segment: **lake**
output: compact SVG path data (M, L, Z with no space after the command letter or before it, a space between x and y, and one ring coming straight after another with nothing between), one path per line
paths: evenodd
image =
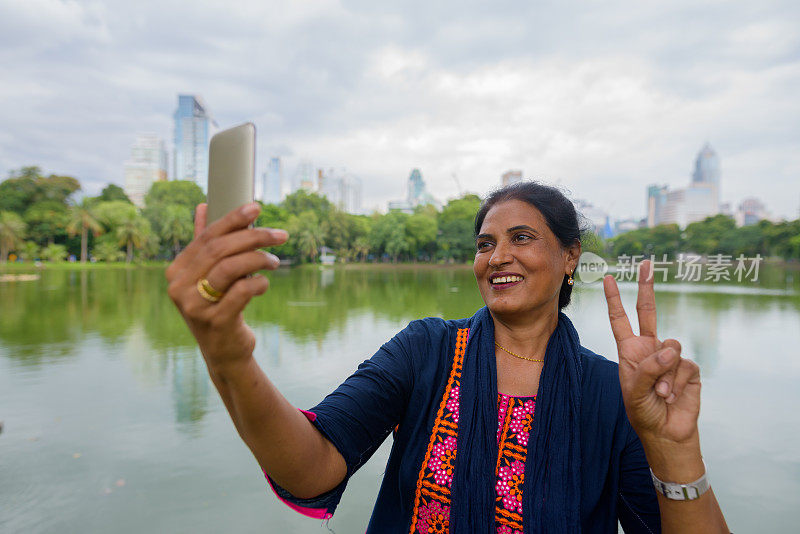
M0 532L154 532L311 533L328 532L317 520L304 518L282 505L269 490L254 458L237 434L209 378L195 343L167 295L163 268L43 270L39 279L0 282L0 451ZM675 337L702 369L703 391L700 425L702 445L712 485L733 532L783 533L797 530L796 514L800 503L800 320L799 273L766 267L759 283L732 284L670 283L656 285L660 337ZM469 267L343 267L282 269L271 274L271 291L252 302L245 315L257 334L257 361L289 400L299 407L312 407L409 321L426 316L457 318L471 315L482 303ZM390 446L391 438L353 478L329 527L340 534L364 532L375 499ZM578 284L566 312L575 324L583 345L616 361L601 283ZM623 301L635 324L636 285L621 283Z

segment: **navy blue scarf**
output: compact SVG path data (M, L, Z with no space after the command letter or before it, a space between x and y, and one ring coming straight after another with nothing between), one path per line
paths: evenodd
M537 394L535 413L529 437L523 484L523 525L525 534L580 533L580 433L579 424L582 372L579 350L580 344L578 334L568 317L559 311L558 323L548 342ZM470 332L461 379L456 461L451 491L450 532L454 534L481 533L495 533L495 470L498 451L497 438L497 386L493 320L487 308L483 306L469 321Z

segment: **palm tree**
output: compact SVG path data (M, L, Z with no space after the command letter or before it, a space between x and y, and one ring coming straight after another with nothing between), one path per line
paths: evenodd
M366 260L370 251L369 241L366 236L359 236L355 241L353 247L353 251L356 258L363 262Z
M0 261L6 262L10 251L15 248L22 245L25 236L26 226L23 220L18 214L8 211L0 211Z
M297 216L292 216L288 222L289 234L293 236L298 255L301 260L309 259L312 263L316 259L320 247L324 244L323 235L323 231L316 215L310 211L306 211Z
M180 252L181 242L190 240L193 232L191 213L187 207L175 204L166 206L164 218L162 222L162 237L167 241L172 241L173 245L173 252L175 257Z
M138 249L144 246L147 235L150 230L148 221L135 213L125 216L120 222L116 230L116 235L119 245L126 245L126 263L132 262L134 249Z
M69 235L73 236L80 233L81 237L81 255L80 259L81 263L85 263L88 257L88 234L90 230L95 237L102 233L103 227L94 214L90 203L84 198L81 204L73 205L70 210L69 221L66 228Z

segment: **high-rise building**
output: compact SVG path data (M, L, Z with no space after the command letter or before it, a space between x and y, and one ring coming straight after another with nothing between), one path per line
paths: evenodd
M130 159L124 162L124 190L129 199L138 207L144 207L144 197L154 182L167 179L167 152L163 140L154 134L139 134L131 148Z
M747 226L755 224L764 219L769 219L770 217L765 205L757 198L753 197L748 197L741 202L734 216L737 226Z
M717 155L707 142L697 155L691 181L687 187L670 191L666 186L648 185L647 208L647 225L651 227L663 224L677 224L682 228L693 222L701 221L708 217L720 213L720 163Z
M326 172L319 170L318 179L319 190L320 194L324 196L334 205L341 210L354 214L361 214L361 208L362 185L360 179L344 170L337 171L333 169L330 169Z
M655 227L663 217L663 212L666 201L668 189L666 185L661 186L655 185L650 185L647 189L647 227Z
M196 95L178 95L178 107L174 114L174 173L172 178L176 180L188 180L196 183L207 193L208 157L208 151L210 139L217 127L215 122L202 99Z
M312 162L306 159L300 161L292 178L291 192L295 192L301 189L311 192L315 192L318 190L317 177Z
M522 181L523 177L521 170L510 170L502 174L501 179L501 183L502 187L518 182Z
M697 155L695 162L695 169L692 175L692 183L706 183L715 185L719 188L720 176L721 176L720 161L718 156L709 143L706 143Z
M262 202L270 204L278 204L282 199L282 169L280 157L272 157L268 165L267 171L263 174L257 197Z
M407 183L407 194L406 199L400 200L390 201L388 205L389 210L398 210L409 213L413 213L414 208L420 205L430 204L438 207L438 202L427 192L425 184L420 171L415 168L410 173Z

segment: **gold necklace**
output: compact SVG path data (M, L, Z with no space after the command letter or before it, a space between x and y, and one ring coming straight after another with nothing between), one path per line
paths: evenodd
M534 359L519 355L503 347L498 343L495 340L495 345L502 350L515 357L525 360L533 362L544 362L544 359Z

